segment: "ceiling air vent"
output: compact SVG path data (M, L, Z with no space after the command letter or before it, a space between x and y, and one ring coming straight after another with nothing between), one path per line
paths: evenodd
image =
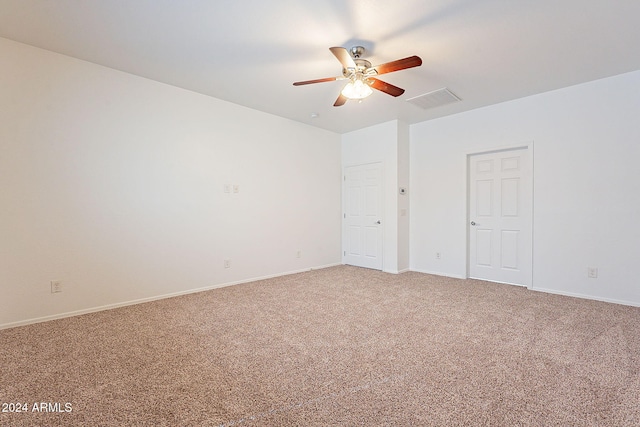
M424 109L428 109L437 107L454 102L462 101L461 99L453 93L447 88L443 88L431 92L408 99L407 98L407 102L411 103L419 107Z

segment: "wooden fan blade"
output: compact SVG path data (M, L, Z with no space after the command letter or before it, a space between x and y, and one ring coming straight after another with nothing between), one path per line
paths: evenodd
M293 83L294 86L297 86L311 84L325 82L333 81L341 79L343 79L343 77L330 77L328 78L324 78L312 80L296 82Z
M406 91L403 89L398 87L382 81L378 79L374 78L369 78L370 86L374 89L381 91L395 97L402 95Z
M383 64L370 68L370 70L375 70L379 74L383 74L397 71L409 68L420 66L422 63L421 57L416 56L409 57L394 61Z
M340 94L333 105L335 107L344 105L348 99L348 98L341 94Z
M345 69L356 68L356 65L348 51L342 47L331 47L330 50L334 55L340 62Z

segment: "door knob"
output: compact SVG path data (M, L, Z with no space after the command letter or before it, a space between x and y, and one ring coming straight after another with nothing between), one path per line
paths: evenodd
M381 224L381 221L379 220L374 224Z
M470 224L473 226L474 226L477 224L473 221L472 220Z

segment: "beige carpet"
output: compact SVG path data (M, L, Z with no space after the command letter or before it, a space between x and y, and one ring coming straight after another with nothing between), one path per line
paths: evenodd
M410 273L394 275L354 267L340 266L76 317L0 331L0 401L6 409L15 409L15 403L27 403L27 412L0 413L0 426L316 426L337 425L360 426L396 425L439 426L640 426L640 309L529 291L520 287ZM32 411L42 401L49 412Z

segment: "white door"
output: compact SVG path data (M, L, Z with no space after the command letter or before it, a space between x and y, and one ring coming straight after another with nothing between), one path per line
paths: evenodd
M382 197L382 165L378 163L355 166L345 168L344 179L344 187L345 193L343 220L344 224L343 231L343 263L351 265L381 270L383 266L382 259L382 208L383 204Z
M469 209L469 276L473 278L527 286L531 286L532 250L532 186L529 150L525 148L474 155L470 156Z

